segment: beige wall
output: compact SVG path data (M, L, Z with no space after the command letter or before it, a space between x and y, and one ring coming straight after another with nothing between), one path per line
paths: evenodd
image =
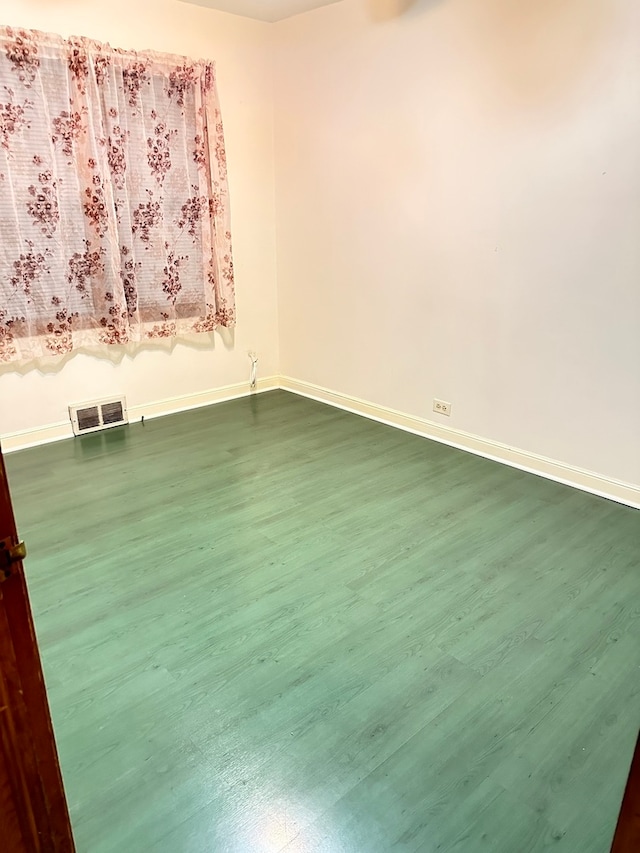
M67 404L125 392L130 406L140 406L189 394L197 394L236 382L248 382L250 365L247 350L258 351L260 376L275 374L278 368L278 342L275 264L272 101L270 25L169 0L1 0L0 23L50 31L64 35L79 34L106 41L117 47L159 50L215 59L227 146L239 322L233 347L227 346L219 335L196 336L192 345L178 344L171 352L146 349L131 357L114 348L106 348L102 357L77 354L60 366L21 373L8 367L0 367L0 435L68 421Z
M640 4L635 0L537 0L346 0L338 4L277 24L275 95L278 277L282 373L416 416L438 420L431 410L433 396L453 402L452 417L440 423L631 483L640 484Z

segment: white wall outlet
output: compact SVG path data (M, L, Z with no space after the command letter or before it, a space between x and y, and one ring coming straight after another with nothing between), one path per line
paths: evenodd
M433 411L446 416L450 416L451 412L451 403L447 402L434 398L433 401Z

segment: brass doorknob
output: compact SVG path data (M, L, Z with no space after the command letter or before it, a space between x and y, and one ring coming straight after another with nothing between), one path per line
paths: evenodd
M27 555L27 550L24 541L20 541L19 543L13 546L8 549L8 564L24 560Z
M10 539L0 540L0 581L7 579L11 574L11 565L21 561L26 557L27 551L24 541L21 541L13 546Z

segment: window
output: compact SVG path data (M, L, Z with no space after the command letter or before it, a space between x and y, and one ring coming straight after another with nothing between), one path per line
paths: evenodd
M141 341L235 325L235 302L224 138L212 64L157 53L124 51L82 38L65 39L32 31L0 28L0 362L68 352L79 346Z

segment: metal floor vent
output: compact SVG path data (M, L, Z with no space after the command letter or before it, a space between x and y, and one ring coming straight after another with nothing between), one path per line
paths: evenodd
M95 401L73 406L68 406L74 434L79 435L104 429L109 427L128 423L127 409L125 398Z

